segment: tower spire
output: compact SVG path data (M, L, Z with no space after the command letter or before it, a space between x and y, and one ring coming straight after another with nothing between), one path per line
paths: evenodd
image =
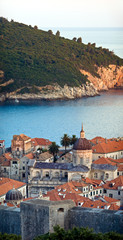
M80 138L85 138L85 133L83 129L83 122L82 124L82 128L80 132Z

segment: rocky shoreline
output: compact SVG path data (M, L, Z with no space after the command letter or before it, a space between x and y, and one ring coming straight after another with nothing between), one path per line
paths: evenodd
M38 93L24 93L22 94L20 93L23 88L19 89L14 92L3 94L0 95L0 102L11 101L15 101L19 100L20 102L25 101L39 101L44 100L48 101L57 100L65 100L76 99L86 97L90 97L97 96L102 91L106 91L110 89L117 89L123 88L123 66L119 67L115 65L110 65L106 68L102 67L98 67L98 71L97 72L99 77L92 76L89 72L87 72L84 70L80 69L80 72L88 77L88 82L78 87L71 87L67 85L64 85L64 87L59 86L57 83L54 85L49 85L41 87L37 86L34 87L36 88ZM10 80L5 84L8 85L15 80ZM28 88L33 90L33 89L30 85Z
M17 101L15 100L23 101L48 100L48 101L57 100L67 100L80 98L85 97L92 97L98 95L99 95L99 93L92 83L88 83L85 85L83 85L79 87L70 87L66 85L63 88L58 85L52 86L45 86L45 87L41 89L40 93L36 94L28 93L23 94L15 93L8 93L5 95L1 95L0 100L0 102L9 101Z

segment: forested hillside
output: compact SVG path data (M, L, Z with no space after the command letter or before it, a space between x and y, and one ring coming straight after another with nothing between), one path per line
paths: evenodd
M78 86L87 81L87 77L80 73L80 69L83 69L91 73L92 75L97 76L97 66L107 66L110 64L123 65L123 60L118 57L111 52L107 49L102 49L102 47L96 48L94 44L89 43L86 45L81 42L81 38L77 39L69 40L59 36L59 32L54 36L51 30L47 32L40 30L35 26L34 28L21 23L14 22L12 19L10 22L4 18L0 17L0 68L4 73L4 78L1 78L0 83L1 84L13 78L14 82L6 86L1 86L0 89L1 92L9 92L17 89L23 87L28 90L28 86L45 86L45 85L58 83L60 86L64 86L66 84L69 86Z

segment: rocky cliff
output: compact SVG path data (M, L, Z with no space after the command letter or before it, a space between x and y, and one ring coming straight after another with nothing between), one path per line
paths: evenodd
M88 76L88 80L92 83L93 83L94 87L99 91L106 90L117 87L123 87L123 66L119 67L115 65L108 65L110 66L106 68L104 67L99 67L97 72L99 76L99 77L92 76L89 72L87 72L84 70L80 69L80 72L83 74Z
M20 93L23 88L17 90L13 92L4 94L1 94L0 99L0 101L4 101L7 99L12 100L18 98L18 99L27 100L33 100L37 99L38 100L42 99L47 100L68 99L72 99L81 98L87 96L94 96L99 94L99 91L107 90L111 88L122 87L123 87L123 66L119 67L115 65L108 65L110 66L106 68L102 67L99 67L97 71L99 77L96 77L92 75L84 70L80 69L80 72L85 75L87 75L89 82L87 82L85 86L84 84L79 87L72 87L65 85L62 87L57 84L55 85L49 85L42 87L35 86L36 89L37 87L38 93L28 93L22 94ZM14 81L15 80L9 80L6 84L6 85L10 86L8 85ZM33 87L28 87L29 89ZM3 85L5 85L4 84L0 84Z

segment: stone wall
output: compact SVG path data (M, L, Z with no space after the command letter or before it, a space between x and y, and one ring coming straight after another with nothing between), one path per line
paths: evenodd
M50 231L51 232L53 231L53 227L57 225L59 225L64 228L67 227L68 229L68 222L69 220L67 216L68 214L68 210L73 207L75 206L74 202L70 200L53 202L53 201L42 200L38 199L34 199L29 201L21 203L21 225L22 239L25 240L31 240L35 237L46 233Z
M58 201L57 202L38 199L34 199L26 202L21 202L21 209L13 207L9 207L1 205L0 208L0 232L5 233L13 233L19 235L21 234L23 240L33 240L35 236L44 234L48 232L52 232L54 226L59 225L67 230L75 226L78 227L84 227L93 228L95 232L102 232L102 233L111 231L115 231L123 234L123 216L122 211L116 211L86 208L75 207L75 203L72 200Z
M104 232L114 231L123 234L123 212L121 211L106 210L100 209L86 208L74 207L74 208L69 210L68 212L69 220L69 228L73 228L74 226L79 227L84 227L93 228L95 232L99 232L106 233Z
M15 207L9 207L1 205L0 208L0 232L2 233L6 233L10 234L12 233L14 234L21 235L21 222L20 213L20 209Z

